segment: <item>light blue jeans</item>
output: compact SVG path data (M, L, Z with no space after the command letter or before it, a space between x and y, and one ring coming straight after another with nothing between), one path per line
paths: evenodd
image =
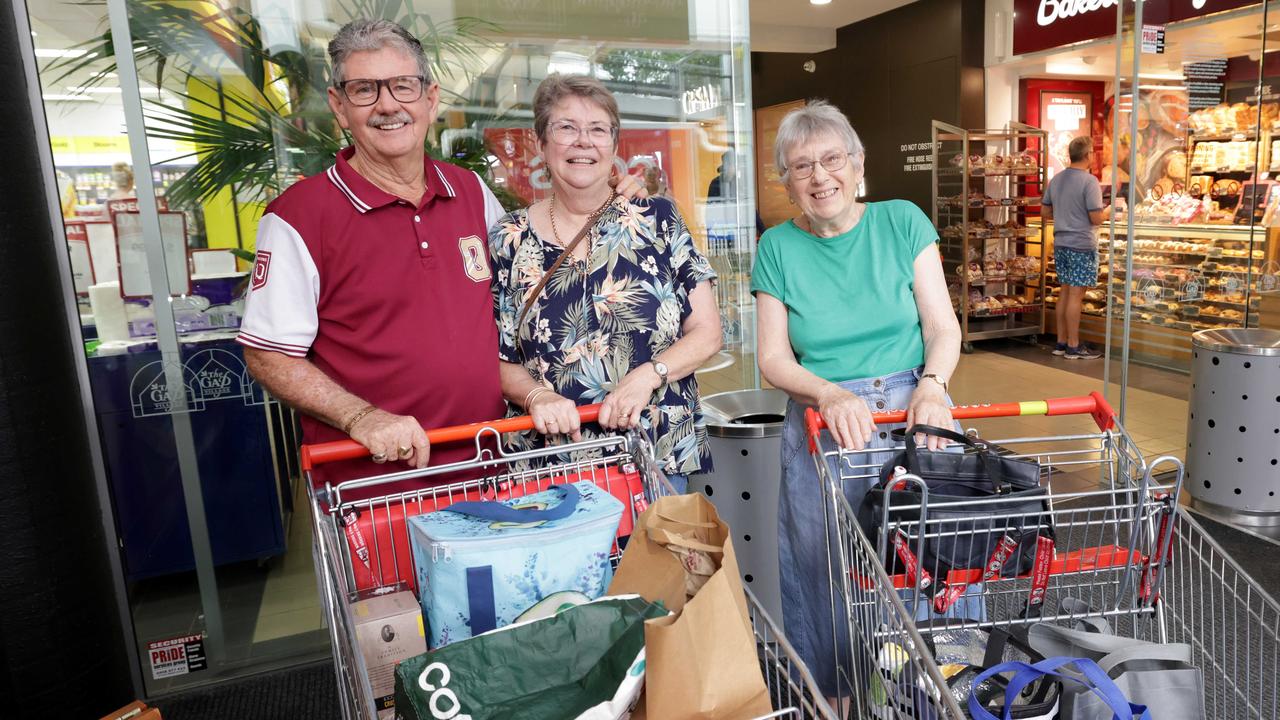
M846 696L852 690L837 677L850 678L852 657L847 630L841 630L848 621L844 608L837 608L835 629L833 625L827 543L835 541L834 521L827 521L824 531L824 497L813 456L809 453L803 418L805 406L789 402L782 441L782 478L778 517L780 589L783 602L784 634L813 673L825 697ZM846 381L839 385L864 399L873 411L906 408L923 371L922 367L884 376ZM855 514L869 489L877 482L878 467L892 456L890 452L847 454L843 461L853 466L874 464L875 468L866 470L872 477L843 480L842 490ZM967 597L956 603L946 616L983 619L981 586L970 586ZM867 449L871 450L895 447L890 432L903 424L879 425ZM932 617L926 603L920 603L916 620ZM903 591L902 597L910 612L915 591ZM835 447L830 435L824 431L825 448ZM828 460L833 479L841 477L832 461ZM860 474L864 471L846 471L846 475ZM843 666L838 675L836 664Z

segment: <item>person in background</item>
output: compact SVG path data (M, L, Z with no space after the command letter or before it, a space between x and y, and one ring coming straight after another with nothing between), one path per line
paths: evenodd
M732 202L737 200L735 185L737 176L736 163L733 151L729 150L722 154L720 166L717 167L717 174L709 183L707 193L708 202L720 201L725 202ZM767 229L757 209L754 213L757 237L761 236Z
M1052 354L1072 359L1097 359L1101 354L1085 345L1079 337L1081 311L1085 292L1098 284L1098 254L1095 228L1103 223L1107 212L1103 202L1100 183L1089 170L1094 150L1091 136L1082 136L1072 140L1068 147L1069 166L1054 176L1046 187L1041 201L1042 215L1045 222L1053 221L1054 259L1060 290L1055 312L1058 340Z
M607 430L646 426L654 442L657 460L677 490L684 492L688 474L710 471L711 459L694 371L719 350L723 341L713 285L716 275L697 248L675 205L663 196L629 202L612 191L608 182L617 145L619 121L616 99L599 81L586 75L555 75L541 82L534 96L534 132L553 187L549 198L505 216L488 237L494 265L493 298L499 337L502 389L508 402L532 416L537 431L555 438L519 434L513 442L517 451L598 433L581 426L575 405L602 402L598 425Z
M776 138L776 163L791 202L799 207L801 216L765 231L758 249L751 286L756 297L759 364L763 377L790 396L783 432L782 475L778 517L780 578L785 634L813 672L827 697L845 696L852 690L838 682L851 668L838 668L832 653L839 652L841 666L853 660L843 633L833 634L827 545L835 529L825 521L821 483L804 437L803 412L809 406L820 410L838 446L856 452L892 448L889 426L877 426L871 412L907 408L907 426L918 424L954 428L947 389L960 356L961 332L950 302L935 231L927 215L907 200L861 203L855 197L864 173L864 147L843 113L827 102L817 101L786 114ZM876 477L846 480L842 491L856 512ZM851 455L853 465L880 465L888 453ZM930 436L929 449L937 449L943 441ZM966 600L952 610L969 611Z
M647 193L650 198L659 197L670 198L666 175L662 169L655 165L648 165L644 171L644 182Z
M135 182L133 173L129 164L124 162L115 162L112 167L111 175L113 184L113 189L108 198L112 200L136 197Z

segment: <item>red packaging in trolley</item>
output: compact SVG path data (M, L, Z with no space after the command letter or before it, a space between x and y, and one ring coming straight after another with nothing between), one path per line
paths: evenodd
M340 521L346 541L356 590L361 591L402 582L416 593L416 582L411 552L396 551L410 546L405 518L444 509L455 502L514 498L546 490L551 486L587 480L606 490L626 506L618 530L618 538L625 538L631 534L635 517L646 507L642 477L633 465L609 465L587 469L577 473L558 474L507 487L499 487L496 496L492 489L477 486L464 492L454 491L439 497L423 492L421 499L412 498L401 501L377 501L344 510Z

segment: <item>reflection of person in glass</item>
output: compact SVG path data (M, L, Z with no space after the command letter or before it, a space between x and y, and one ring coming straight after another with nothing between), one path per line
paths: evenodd
M735 185L737 176L736 171L736 164L733 151L731 150L724 153L721 158L721 163L717 170L717 175L708 183L707 198L709 202L721 201L732 202L737 200ZM767 230L757 209L755 213L755 220L757 236L761 235Z
M681 492L690 473L710 471L711 463L694 371L721 348L721 326L712 284L716 274L698 250L676 206L663 196L627 202L608 187L620 125L615 97L596 79L582 75L552 75L542 82L534 96L534 132L551 182L551 197L505 216L490 236L490 251L496 272L493 284L503 391L508 401L531 414L537 431L575 439L595 432L581 426L574 405L602 402L598 425L608 430L649 424L659 462ZM521 434L515 441L518 447L533 447L548 440Z
M303 412L304 440L314 443L351 437L371 451L373 462L401 461L415 467L426 467L431 451L422 426L448 426L500 417L503 408L496 362L497 338L492 322L487 266L480 279L468 272L467 241L478 245L503 209L475 172L425 157L424 141L437 116L439 92L420 42L396 23L360 19L342 27L328 47L334 68L329 107L353 141L325 172L294 184L269 205L257 231L258 267L239 338L251 373L273 395ZM362 463L322 467L330 481L377 472ZM436 453L436 462L469 459L476 448L449 446Z
M839 686L833 652L843 634L832 632L828 559L824 549L830 529L825 523L820 482L804 437L803 410L815 406L825 418L835 442L849 450L888 448L894 445L886 426L876 425L871 412L906 407L908 424L954 427L946 385L959 360L960 330L949 297L935 231L928 217L909 201L857 202L856 194L864 174L864 147L845 116L835 107L819 100L787 114L780 124L776 141L776 163L789 197L803 215L768 230L760 241L751 284L757 303L759 365L765 379L791 396L783 431L782 476L778 518L780 575L785 633L811 669L827 697L847 694L851 688ZM873 479L848 481L843 489L852 508L859 508ZM885 455L854 456L853 464L880 464ZM840 666L851 660L848 647L839 648ZM935 450L943 441L931 436L927 443Z
M117 162L113 164L111 173L113 188L108 198L112 200L137 197L134 185L134 176L129 164L124 162Z

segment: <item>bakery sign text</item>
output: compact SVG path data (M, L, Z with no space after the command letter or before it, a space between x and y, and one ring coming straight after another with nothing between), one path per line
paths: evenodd
M1013 54L1024 54L1084 41L1114 36L1116 30L1115 23L1121 0L1013 0ZM1143 6L1142 23L1148 25L1166 25L1253 4L1258 0L1146 0Z

